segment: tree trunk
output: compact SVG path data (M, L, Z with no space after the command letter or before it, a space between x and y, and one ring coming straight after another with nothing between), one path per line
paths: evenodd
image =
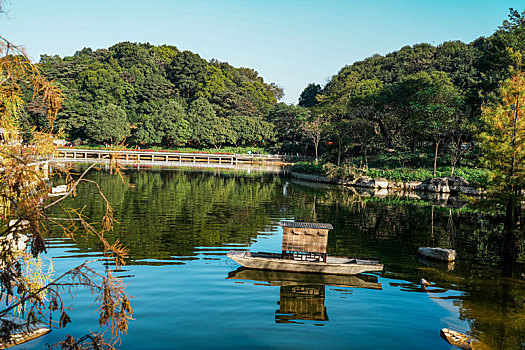
M338 138L338 153L337 164L339 167L341 160L342 145L342 141L341 138Z
M432 242L431 243L433 247L434 245L434 205L432 205L431 208L431 238Z
M361 145L362 150L363 164L365 169L368 169L367 153L367 149L366 145L362 146Z
M440 140L435 142L435 148L434 161L433 174L434 178L436 176L437 164L438 152Z
M318 148L319 142L315 142L314 146L315 148L315 164L318 164Z
M388 131L385 127L381 119L377 118L375 120L378 124L380 129L380 133L382 134L385 144L386 148L393 149L394 149L394 145L392 139L392 137Z
M458 137L457 135L457 140L453 139L455 138L453 137L451 142L453 143L455 147L451 155L451 176L453 176L455 171L456 166L460 166L459 165L461 154L462 136L461 133Z
M521 203L519 203L515 206L514 211L514 218L515 228L520 229L521 229L521 216L522 214ZM516 194L518 198L521 198L522 189L520 188L516 188L515 194Z
M411 152L414 153L416 153L417 147L417 136L414 136L412 142L412 148Z
M503 240L501 262L502 260L502 268L504 276L512 277L514 269L515 264L517 259L518 248L518 244L516 236L513 230L512 231L506 232Z
M521 213L521 201L516 202L515 198L520 198L521 188L515 188L512 184L506 189L510 196L507 201L504 227L505 235L502 250L502 261L504 274L508 276L512 276L514 265L517 258L517 240L515 234L515 230L520 223ZM512 134L512 149L514 149L516 145L517 124L519 109L519 95L516 93L516 99L514 120ZM516 159L514 153L511 158L510 167L508 176L512 181L516 164Z

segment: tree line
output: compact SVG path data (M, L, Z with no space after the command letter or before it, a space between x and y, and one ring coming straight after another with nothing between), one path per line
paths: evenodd
M68 57L42 55L38 66L46 76L58 83L66 98L63 108L59 112L55 126L64 130L69 140L78 142L111 143L125 140L128 144L171 146L191 144L196 146L219 147L225 144L234 145L262 145L274 138L274 130L266 117L269 111L283 95L283 90L274 84L268 84L251 68L235 68L226 63L215 60L207 61L191 51L179 51L175 46L142 44L123 42L106 49L93 50L85 48ZM42 129L46 127L45 106L29 97L23 124L26 128L35 127Z
M362 165L367 166L369 153L402 152L413 154L424 152L433 154L434 170L439 158L444 153L453 170L468 151L476 153L475 144L483 123L481 119L482 107L492 104L498 100L497 91L502 82L509 78L517 66L516 53L525 50L525 13L511 9L509 17L490 37L481 37L469 43L458 41L445 42L439 45L421 44L407 46L383 56L378 54L344 67L323 87L317 84L309 84L303 91L299 99L299 105L307 110L305 122L298 130L302 130L302 137L316 149L321 146L332 162L340 164L346 155L362 157ZM279 136L287 135L288 130L285 122L282 128L277 125Z
M362 166L367 167L370 156L385 153L412 155L432 154L434 168L445 162L454 168L461 163L467 153L476 158L476 136L480 131L482 106L493 102L501 82L510 77L511 68L515 63L512 52L525 50L525 14L511 9L508 19L489 37L481 37L469 43L450 41L439 45L421 44L407 46L383 56L378 54L344 67L323 86L311 83L302 92L297 106L278 102L284 91L274 83L268 84L253 69L236 67L213 59L208 61L189 51L180 51L175 46L142 44L123 42L106 49L93 50L86 48L68 57L42 55L39 66L45 75L59 84L66 98L63 108L59 111L56 126L63 129L71 142L108 143L126 140L126 144L167 147L188 145L197 147L248 146L261 146L283 152L325 156L327 160L340 164L347 158L360 158ZM45 108L37 100L27 103L23 124L27 129L46 127Z

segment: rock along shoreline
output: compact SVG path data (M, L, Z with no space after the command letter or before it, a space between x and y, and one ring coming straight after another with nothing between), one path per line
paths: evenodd
M291 171L289 173L291 177L302 180L315 182L336 184L346 186L379 189L386 189L395 191L424 192L462 194L473 196L483 195L486 192L482 189L471 187L469 182L461 177L439 177L433 178L423 181L417 181L399 182L389 181L384 178L372 178L364 176L352 181L347 181L340 179L316 175L298 173Z

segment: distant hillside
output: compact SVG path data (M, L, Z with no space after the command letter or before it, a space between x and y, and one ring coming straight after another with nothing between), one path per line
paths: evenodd
M214 60L208 61L189 51L180 51L174 46L121 42L107 49L92 50L86 47L70 57L42 56L40 62L42 72L61 86L67 99L56 124L65 130L70 140L89 140L97 142L112 142L127 137L127 143L154 145L185 144L189 142L204 146L228 144L236 145L253 144L273 137L273 128L266 120L269 111L283 95L283 90L274 84L265 83L255 70L248 68L236 68L226 63ZM44 111L35 104L29 104L25 125L45 127Z
M525 51L525 13L510 9L509 18L489 37L481 37L468 44L458 41L448 41L436 46L424 43L405 47L385 55L377 54L344 67L323 87L310 83L303 91L299 99L299 105L308 108L311 114L320 113L324 119L324 136L332 141L337 147L337 157L331 157L339 163L345 156L346 150L351 150L353 156L360 154L365 164L370 151L379 152L383 150L416 153L434 153L435 162L440 154L453 166L466 154L473 156L476 132L480 130L482 106L486 106L493 102L501 82L511 77L514 71L523 69L522 56Z

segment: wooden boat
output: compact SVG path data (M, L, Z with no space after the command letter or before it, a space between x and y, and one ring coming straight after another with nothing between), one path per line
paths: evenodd
M327 256L327 262L303 260L295 260L282 258L281 254L276 254L261 252L255 253L232 250L228 252L227 256L244 267L252 269L271 270L279 271L296 272L325 274L348 275L355 275L365 272L382 271L384 266L376 260L360 259L355 258L337 257Z
M252 269L310 273L345 275L356 275L364 272L383 271L383 266L376 258L356 258L327 256L328 230L333 229L332 224L293 222L281 222L283 229L282 254L260 252L256 253L241 251L229 251L227 256L244 267Z
M34 339L38 338L51 332L50 328L41 327L37 328L33 328L16 334L12 334L8 341L4 343L0 342L0 349L5 349L28 342Z

